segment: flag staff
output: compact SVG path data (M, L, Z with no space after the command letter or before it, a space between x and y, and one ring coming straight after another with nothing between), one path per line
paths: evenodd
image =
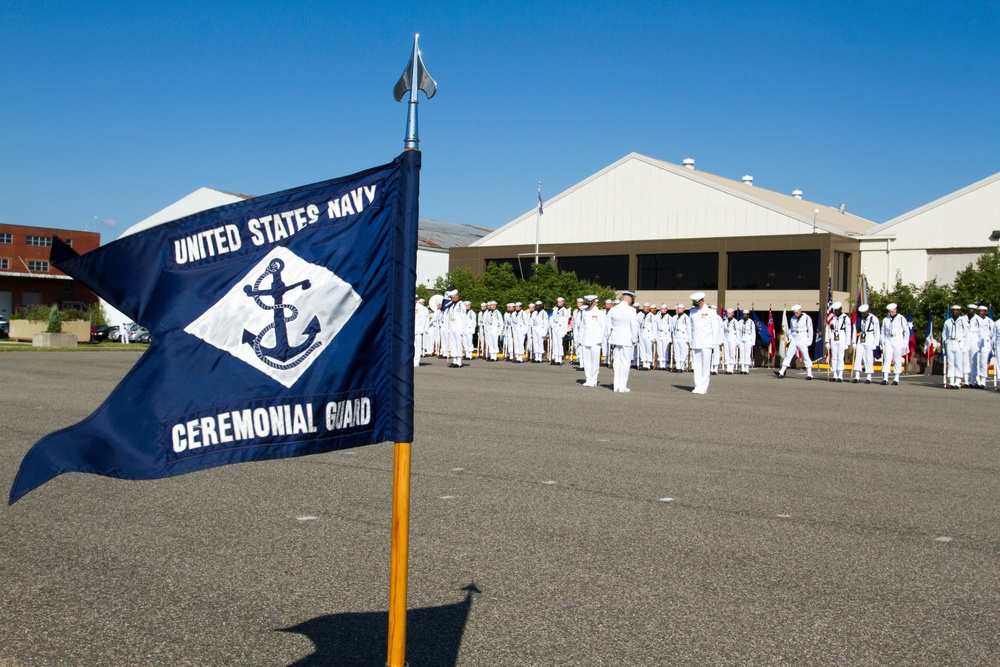
M412 442L395 442L391 533L388 641L386 667L405 667L408 566L408 547L410 506L411 454ZM419 50L417 33L414 38L413 50L410 61L394 88L394 97L398 103L409 92L406 134L404 140L404 150L419 150L417 114L418 91L422 89L429 100L436 92L436 83L424 67Z
M535 252L534 262L537 266L539 262L539 248L540 228L540 224L543 208L540 191L541 185L539 180L538 185L538 198L536 220L536 229Z

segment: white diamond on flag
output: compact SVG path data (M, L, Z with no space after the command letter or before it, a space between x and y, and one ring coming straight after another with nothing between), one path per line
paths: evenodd
M289 388L300 378L325 350L361 304L362 299L348 283L326 268L307 262L286 248L278 247L261 260L216 303L183 330L230 354Z

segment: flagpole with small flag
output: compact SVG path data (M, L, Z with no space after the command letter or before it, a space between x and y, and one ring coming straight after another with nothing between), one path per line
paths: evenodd
M410 505L411 454L412 442L395 442L391 534L389 616L388 630L387 667L405 667L408 570L408 548ZM397 102L402 101L404 94L409 93L406 135L404 141L404 150L419 151L418 121L417 117L418 91L423 90L428 100L435 95L437 87L436 82L425 69L419 49L417 33L414 38L413 50L410 61L394 88L394 96Z

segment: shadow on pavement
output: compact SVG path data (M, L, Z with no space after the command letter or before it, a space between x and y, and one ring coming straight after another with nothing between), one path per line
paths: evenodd
M388 612L364 612L336 614L317 617L281 631L302 634L313 642L315 649L313 653L293 663L289 667L368 667L385 664L387 652L388 630ZM451 667L457 664L458 653L472 604L473 594L481 592L474 583L462 589L466 592L465 600L454 604L407 610L407 644L406 659L409 664Z

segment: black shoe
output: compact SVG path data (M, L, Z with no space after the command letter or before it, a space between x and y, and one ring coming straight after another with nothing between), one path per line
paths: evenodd
M873 383L872 382L870 379L866 379L865 384L869 385Z
M883 379L881 382L881 385L885 386L888 385L888 381Z
M859 379L857 378L855 378L850 381L853 383L859 383Z
M897 380L893 380L891 384L894 386L900 385L899 384L899 382Z
M814 379L813 376L809 375L807 375L806 380L808 381L812 381Z
M836 382L836 379L834 378L829 378L829 380L828 381L832 383L832 382Z
M782 375L780 371L774 371L774 374L776 378L780 379L784 379L784 375Z
M837 381L835 382L839 383L843 383L843 380L840 378L839 378L835 380Z

